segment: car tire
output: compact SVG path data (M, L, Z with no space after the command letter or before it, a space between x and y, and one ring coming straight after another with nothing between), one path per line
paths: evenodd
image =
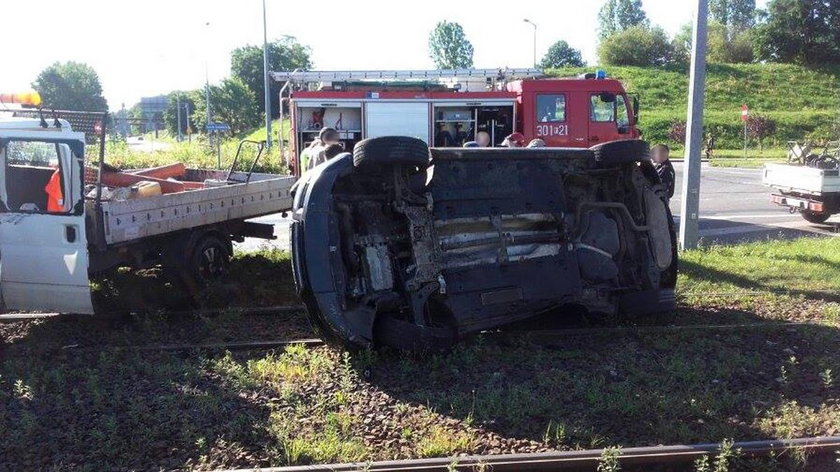
M228 245L218 237L214 236L206 236L197 242L192 251L190 258L190 269L196 282L200 284L208 284L218 280L226 274L229 268L231 256Z
M801 215L807 222L815 224L821 224L826 222L831 216L831 214L826 212L815 212L807 210L801 211Z
M420 139L402 136L385 136L387 137L368 138L357 143L353 151L353 162L355 167L359 169L376 169L385 166L399 166L416 167L422 170L428 168L430 156L428 145Z
M607 142L590 148L594 155L596 161L602 165L614 165L631 162L641 162L649 159L649 145L645 140L631 139Z

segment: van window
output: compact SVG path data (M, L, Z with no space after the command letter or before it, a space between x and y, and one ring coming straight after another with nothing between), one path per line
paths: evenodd
M590 120L594 122L608 122L615 121L615 108L616 104L615 101L604 101L604 98L602 94L592 94L590 100Z
M33 141L8 141L0 152L5 172L0 183L0 212L53 213L66 213L71 210L70 200L64 196L69 192L68 180L64 174L61 155L69 156L71 152L67 144Z
M564 94L538 94L536 102L536 122L562 122L566 121L566 100Z

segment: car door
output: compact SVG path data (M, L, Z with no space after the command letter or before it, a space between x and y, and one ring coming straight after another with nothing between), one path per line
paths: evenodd
M84 143L82 133L64 133L69 139L54 140L24 139L0 136L0 158L2 162L2 174L0 180L0 290L6 309L48 312L93 314L88 274L88 259L83 190L83 161Z

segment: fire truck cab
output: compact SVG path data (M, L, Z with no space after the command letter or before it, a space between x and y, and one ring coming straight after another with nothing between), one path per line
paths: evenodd
M300 152L315 139L322 128L329 127L338 131L346 150L350 151L361 139L385 136L412 136L422 140L432 147L460 147L466 142L489 138L489 147L500 147L505 137L514 132L522 133L527 140L541 138L548 147L587 148L604 142L641 137L637 127L638 99L628 96L620 81L607 78L603 70L571 78L545 78L539 69L465 69L461 70L400 71L312 71L272 72L274 80L285 82L281 96L288 90L291 131L289 137L291 165L300 176Z

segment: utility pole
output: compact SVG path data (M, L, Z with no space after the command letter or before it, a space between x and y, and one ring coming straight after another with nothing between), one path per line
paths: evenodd
M703 119L707 32L708 0L697 0L697 8L692 38L692 56L690 68L689 98L688 102L684 168L683 175L683 186L681 190L681 202L679 244L681 249L691 249L697 247L699 236L699 203L701 168L701 156L703 125Z
M205 51L205 89L206 111L206 124L211 124L211 109L210 100L209 77L209 69L208 62L209 60L206 55L207 53ZM209 27L207 36L209 39L209 29L210 23L206 22L205 26Z
M535 23L530 20L526 18L524 22L532 25L534 30L533 35L533 62L534 68L537 68L537 27L536 23Z
M268 56L267 28L266 11L266 1L262 0L263 14L264 40L263 50L264 82L265 123L266 131L266 149L270 151L272 145L271 122L271 96L269 83Z

